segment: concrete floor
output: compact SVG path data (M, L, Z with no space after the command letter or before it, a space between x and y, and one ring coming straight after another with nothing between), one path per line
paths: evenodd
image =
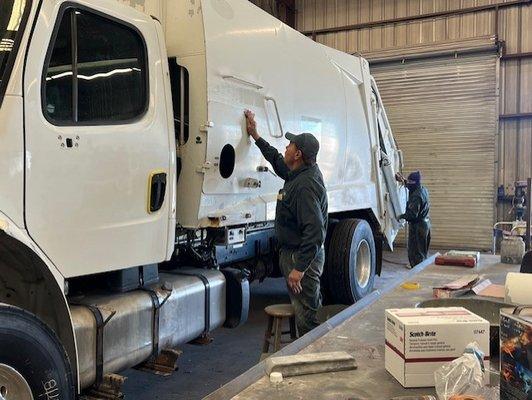
M262 284L256 283L251 284L251 299L249 319L247 323L236 329L228 329L222 328L211 333L214 339L211 344L204 346L186 344L181 347L183 354L179 361L179 370L169 377L163 377L135 370L128 370L123 374L128 378L125 385L124 390L127 399L132 400L150 399L157 400L193 400L202 398L242 373L257 363L261 353L262 340L266 324L266 317L263 310L267 305L289 302L286 286L283 279L267 279ZM396 249L395 253L385 253L382 276L376 279L375 287L378 288L408 271L405 267L407 260L405 249Z

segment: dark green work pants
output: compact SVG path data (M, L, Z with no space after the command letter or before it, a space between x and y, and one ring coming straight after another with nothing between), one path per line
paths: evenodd
M295 318L299 336L302 336L319 325L317 317L317 310L321 307L322 299L320 288L320 278L323 272L324 262L325 259L323 247L318 253L315 258L306 271L301 282L302 292L298 294L294 293L288 288L291 301L295 311ZM296 267L295 262L295 251L287 249L281 248L279 256L280 266L283 275L287 280L291 271Z
M427 257L431 239L431 224L428 218L416 223L409 223L408 251L408 255L410 266L414 267L425 260Z

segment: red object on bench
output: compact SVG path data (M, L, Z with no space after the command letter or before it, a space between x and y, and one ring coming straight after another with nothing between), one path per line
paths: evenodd
M439 265L458 266L472 268L476 267L476 259L472 257L462 256L456 256L442 255L435 258L435 265Z

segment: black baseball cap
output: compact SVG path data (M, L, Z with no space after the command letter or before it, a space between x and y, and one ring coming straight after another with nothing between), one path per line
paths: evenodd
M315 136L310 133L292 134L294 133L287 132L285 135L286 139L295 144L302 153L307 157L315 160L318 154L320 147L319 141L317 140Z

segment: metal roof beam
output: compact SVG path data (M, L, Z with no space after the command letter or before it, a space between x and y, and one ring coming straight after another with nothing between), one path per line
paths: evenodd
M515 6L532 4L532 0L515 0L502 3L491 4L443 11L395 18L342 26L303 31L302 32L303 34L315 37L318 34L323 34L347 31L356 30L391 24L402 23L406 23L420 20L438 18L460 15L484 11L501 9Z

